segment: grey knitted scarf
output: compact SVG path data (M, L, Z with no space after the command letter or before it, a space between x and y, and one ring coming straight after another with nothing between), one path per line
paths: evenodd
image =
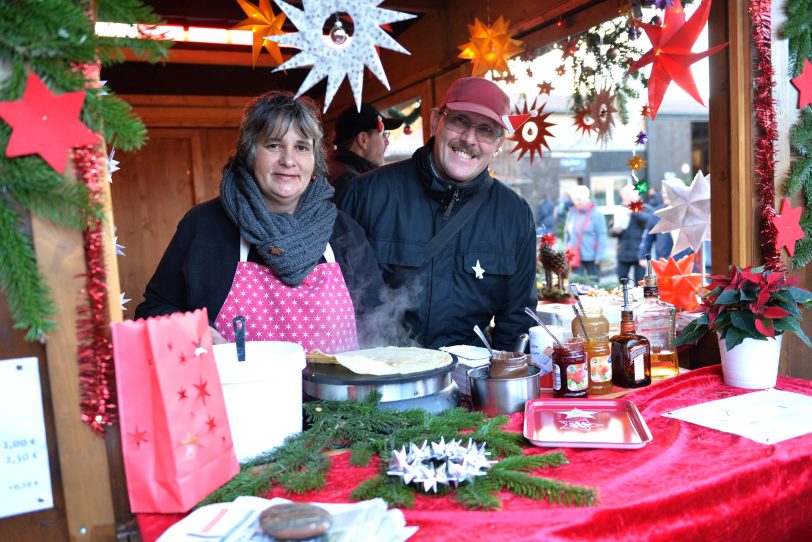
M236 159L225 170L220 187L220 198L228 216L239 228L241 237L256 247L263 260L286 285L298 286L316 266L324 251L332 233L337 214L336 206L330 201L335 191L325 178L318 178L309 184L302 196L294 213L273 213L268 210L258 185L252 174L242 162Z

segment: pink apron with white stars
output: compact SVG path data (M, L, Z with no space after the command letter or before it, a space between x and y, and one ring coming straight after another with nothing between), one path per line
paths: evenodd
M228 342L236 342L232 323L235 316L242 315L246 320L246 341L288 341L301 344L306 352L316 348L326 353L333 353L358 349L354 308L339 265L335 260L331 246L327 244L324 256L328 263L319 264L298 287L288 286L275 276L269 267L247 261L249 244L241 238L240 258L230 290L215 322L215 327Z

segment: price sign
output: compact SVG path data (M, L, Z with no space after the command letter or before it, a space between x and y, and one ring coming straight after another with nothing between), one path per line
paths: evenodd
M33 357L0 361L0 518L46 509L53 507L53 501L38 364L38 360Z

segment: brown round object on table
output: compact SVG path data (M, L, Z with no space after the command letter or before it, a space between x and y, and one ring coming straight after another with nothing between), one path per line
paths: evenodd
M270 507L262 512L259 517L259 524L264 534L279 540L304 540L318 536L326 532L332 526L332 518L329 512L320 507L311 504L299 503L285 503Z
M523 378L528 376L528 369L527 356L522 352L516 352L494 351L490 359L489 376L492 379L500 379Z

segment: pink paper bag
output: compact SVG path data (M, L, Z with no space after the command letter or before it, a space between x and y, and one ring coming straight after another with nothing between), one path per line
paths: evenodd
M131 509L135 513L182 513L188 510L240 471L233 447L222 389L215 363L206 309L111 325L112 332L123 457Z

